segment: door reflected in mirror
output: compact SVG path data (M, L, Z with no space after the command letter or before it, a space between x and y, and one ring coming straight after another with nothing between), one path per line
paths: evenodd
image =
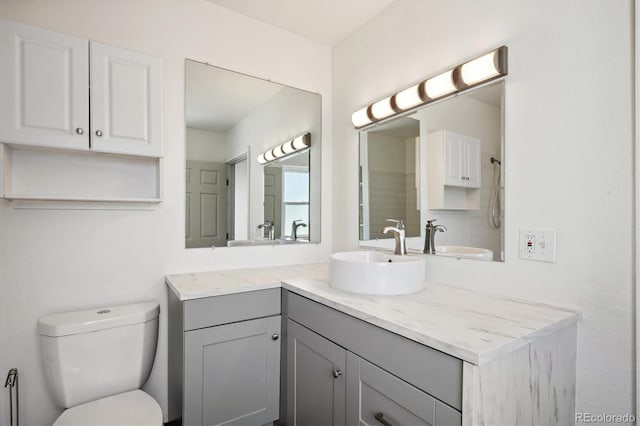
M425 246L425 234L433 235L436 255L473 259L504 261L504 241L503 221L504 213L504 172L502 166L504 148L503 113L504 83L501 81L428 105L408 115L385 122L360 132L360 222L359 237L361 246L393 248L393 238L380 232L386 219L400 219L405 222L408 250L421 253ZM447 229L438 228L438 232L424 231L428 220L432 220L432 225L443 225Z
M321 95L186 59L185 70L186 180L185 244L187 248L283 244L320 241L320 168L321 130ZM257 161L258 155L292 138L309 132L310 147L291 156L263 165Z

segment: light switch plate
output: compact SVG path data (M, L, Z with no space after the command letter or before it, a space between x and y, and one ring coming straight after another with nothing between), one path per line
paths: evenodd
M546 262L556 262L556 229L550 228L520 228L519 233L519 257L526 260L530 260Z

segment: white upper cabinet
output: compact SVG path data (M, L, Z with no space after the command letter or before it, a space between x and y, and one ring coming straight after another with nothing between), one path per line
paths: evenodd
M75 149L89 150L89 86L88 47L87 40L20 24L0 19L0 92L2 101L0 105L0 141L18 144Z
M0 107L0 141L11 144L83 150L152 157L162 156L161 117L161 59L143 54L0 19L0 91L3 101Z
M471 188L480 188L481 184L480 166L481 154L481 144L479 139L454 133L449 131L442 131L438 132L434 132L432 138L435 143L444 144L444 185Z
M93 151L161 157L161 74L162 64L159 58L106 45L91 41L91 147Z
M445 209L450 210L478 210L480 206L481 168L481 139L459 134L446 130L429 133L428 138L428 209L433 210Z

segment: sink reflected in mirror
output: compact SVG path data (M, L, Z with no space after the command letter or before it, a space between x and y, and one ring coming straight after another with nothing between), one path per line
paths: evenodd
M353 251L349 252L341 252L330 255L329 274L329 284L333 288L353 293L373 295L399 295L415 293L423 290L425 286L425 258L420 255L395 255L377 251Z
M280 245L309 242L304 240L280 239L275 240L232 240L228 242L228 247L251 246L257 246Z
M460 246L436 246L436 255L468 259L486 260L490 261L493 260L493 252L488 249L472 247Z

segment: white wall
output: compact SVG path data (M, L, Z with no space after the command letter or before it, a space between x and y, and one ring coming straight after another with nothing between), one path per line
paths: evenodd
M197 128L186 127L186 160L218 162L223 163L229 159L227 152L228 149L226 141L226 134Z
M333 223L334 251L357 248L358 137L348 118L359 107L503 43L509 47L509 74L506 79L505 150L506 213L505 222L506 263L430 258L427 267L428 279L498 293L581 307L585 316L579 327L577 371L577 411L624 413L633 411L633 366L632 179L632 3L628 0L541 0L531 1L487 0L483 2L438 0L428 1L397 1L335 49L333 55L334 128L333 139L340 149L333 152L333 212L342 219ZM554 227L558 230L557 263L539 263L517 259L518 228L522 226Z
M161 304L160 335L155 365L147 388L166 408L167 356L165 274L261 265L325 260L331 248L331 198L325 194L322 200L322 243L297 246L200 249L184 250L184 204L185 146L184 111L184 58L190 58L323 94L323 177L330 177L331 141L331 88L330 49L226 10L203 0L31 0L2 0L0 4L1 17L163 57L163 129L165 158L163 162L164 202L152 211L16 210L6 201L0 200L0 373L16 366L20 371L21 423L27 425L50 425L60 412L48 394L41 366L36 321L44 313L142 300L158 300ZM0 422L8 418L7 397L0 400ZM325 188L330 188L330 180L325 180Z

